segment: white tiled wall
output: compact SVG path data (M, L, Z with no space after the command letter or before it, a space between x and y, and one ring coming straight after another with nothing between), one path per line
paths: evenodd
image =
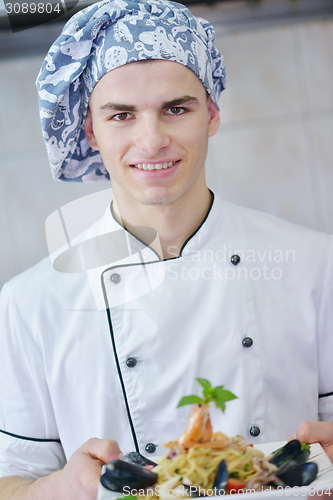
M216 43L224 55L227 71L227 90L222 93L220 101L221 125L217 134L211 141L207 163L207 179L210 186L227 200L277 215L306 226L333 233L333 21L317 21L221 35ZM95 191L108 188L109 184L89 185L54 182L49 171L48 162L40 131L34 81L42 61L41 56L0 60L0 220L1 228L0 251L0 285L47 255L44 227L45 220L50 213L70 201Z
M224 55L227 71L227 88L220 97L221 125L218 133L212 140L209 157L208 181L228 200L256 209L266 211L303 225L333 233L333 22L323 20L305 23L230 34L218 38L218 47Z

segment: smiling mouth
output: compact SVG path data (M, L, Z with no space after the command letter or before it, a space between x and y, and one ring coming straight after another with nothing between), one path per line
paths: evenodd
M144 170L158 170L170 168L172 166L176 163L176 161L173 161L169 162L159 163L153 164L145 163L132 165L133 167Z

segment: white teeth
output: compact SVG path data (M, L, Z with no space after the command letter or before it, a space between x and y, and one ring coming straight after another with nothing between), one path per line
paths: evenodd
M155 170L166 169L170 167L176 163L177 162L163 162L165 163L151 164L135 164L134 166L139 169L148 170Z

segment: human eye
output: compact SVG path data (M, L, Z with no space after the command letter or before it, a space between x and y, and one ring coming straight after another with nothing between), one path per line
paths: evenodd
M166 114L173 115L179 115L184 114L187 110L186 108L177 106L174 106L167 109L166 110Z
M121 112L116 114L109 118L112 120L117 121L126 121L132 117L132 115L128 112Z

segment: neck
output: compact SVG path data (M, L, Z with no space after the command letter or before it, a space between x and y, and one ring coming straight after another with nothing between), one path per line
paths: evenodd
M182 197L171 203L163 205L143 205L121 197L115 195L113 205L114 215L125 228L131 226L131 232L133 232L133 226L149 226L157 231L158 236L150 246L159 254L162 259L166 259L178 256L181 248L186 240L199 227L206 215L210 207L212 200L212 195L205 184L204 188L196 189L197 192L185 193ZM142 233L140 237L142 240Z

